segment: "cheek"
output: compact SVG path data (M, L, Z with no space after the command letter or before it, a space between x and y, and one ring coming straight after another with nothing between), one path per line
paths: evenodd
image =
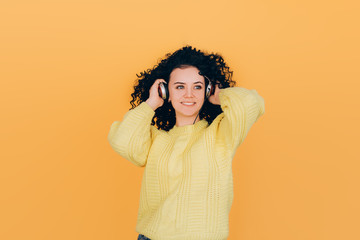
M204 99L205 95L204 97L205 93L202 91L200 91L196 93L196 97L199 99Z
M179 94L174 91L169 90L169 100L170 100L175 103L176 102L177 102L179 98Z
M169 90L169 99L173 99L174 97L174 93L170 88Z

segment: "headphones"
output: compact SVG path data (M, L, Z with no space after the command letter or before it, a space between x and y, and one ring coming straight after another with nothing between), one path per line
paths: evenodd
M166 83L160 82L159 84L158 91L159 95L162 99L167 100L169 96L169 91ZM208 77L204 75L203 75L208 81L208 83L206 87L205 93L205 97L206 99L210 97L215 92L215 88Z

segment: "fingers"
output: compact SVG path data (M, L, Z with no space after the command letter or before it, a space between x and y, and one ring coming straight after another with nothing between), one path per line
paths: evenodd
M166 83L167 82L163 79L156 79L152 86L151 85L150 91L155 91L153 92L157 91L158 88L160 83L162 82Z
M221 88L219 89L223 88L223 87L220 81L217 80L216 83L216 87Z
M164 79L156 79L154 83L154 84L158 84L157 85L161 82L167 83L166 82Z
M166 85L166 81L163 79L156 79L152 86L150 90L150 92L153 92L153 94L162 99L159 95L159 92L158 91L160 83L165 83Z
M162 82L166 83L167 82L163 79L156 79L151 87L149 91L149 98L146 100L151 107L155 110L162 105L164 101L159 95L158 88L159 88L159 84Z

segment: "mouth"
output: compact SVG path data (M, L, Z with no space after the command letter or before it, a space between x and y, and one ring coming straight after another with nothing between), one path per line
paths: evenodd
M193 106L197 103L193 102L181 102L182 105L189 106Z

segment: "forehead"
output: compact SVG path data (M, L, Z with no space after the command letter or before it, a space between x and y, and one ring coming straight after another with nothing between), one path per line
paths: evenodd
M199 81L204 82L204 77L199 74L199 69L195 68L197 67L189 66L191 67L179 68L175 68L171 73L169 82L183 82L188 83L197 82Z

